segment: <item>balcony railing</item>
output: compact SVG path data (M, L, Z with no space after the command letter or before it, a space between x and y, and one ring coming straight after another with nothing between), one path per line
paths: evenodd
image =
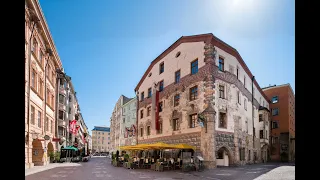
M260 138L260 143L269 144L269 140L264 137L265 138Z

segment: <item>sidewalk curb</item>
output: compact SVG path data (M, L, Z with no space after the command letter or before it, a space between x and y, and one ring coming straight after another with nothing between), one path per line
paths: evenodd
M49 164L45 166L36 166L30 169L26 169L25 172L25 176L27 176L37 173L51 169L59 167L68 167L81 166L81 164L77 163L56 163L52 164Z

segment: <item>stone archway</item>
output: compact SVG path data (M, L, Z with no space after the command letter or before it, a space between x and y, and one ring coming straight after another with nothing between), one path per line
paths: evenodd
M232 152L229 147L224 146L220 147L217 151L216 158L217 164L216 162L217 166L229 166L233 164L233 157Z
M37 139L35 139L34 141L33 139L32 146L32 164L33 162L35 166L40 166L44 165L43 157L44 151L44 149L43 149L41 141Z
M49 142L47 146L47 156L50 157L50 154L54 152L54 148L52 142Z

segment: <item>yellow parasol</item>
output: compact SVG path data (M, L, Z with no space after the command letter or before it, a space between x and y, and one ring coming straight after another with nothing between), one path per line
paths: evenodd
M178 144L174 146L176 149L193 149L195 152L196 148L196 147L186 144Z
M174 146L174 145L167 144L162 142L156 142L158 143L144 145L144 147L147 147L151 149L176 149Z

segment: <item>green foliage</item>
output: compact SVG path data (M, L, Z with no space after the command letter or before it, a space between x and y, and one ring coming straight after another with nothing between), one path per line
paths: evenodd
M54 155L54 157L56 161L60 161L60 152L57 151Z
M50 159L53 159L55 155L54 152L49 152L49 155Z
M130 155L126 154L124 156L125 162L128 162L129 156Z

